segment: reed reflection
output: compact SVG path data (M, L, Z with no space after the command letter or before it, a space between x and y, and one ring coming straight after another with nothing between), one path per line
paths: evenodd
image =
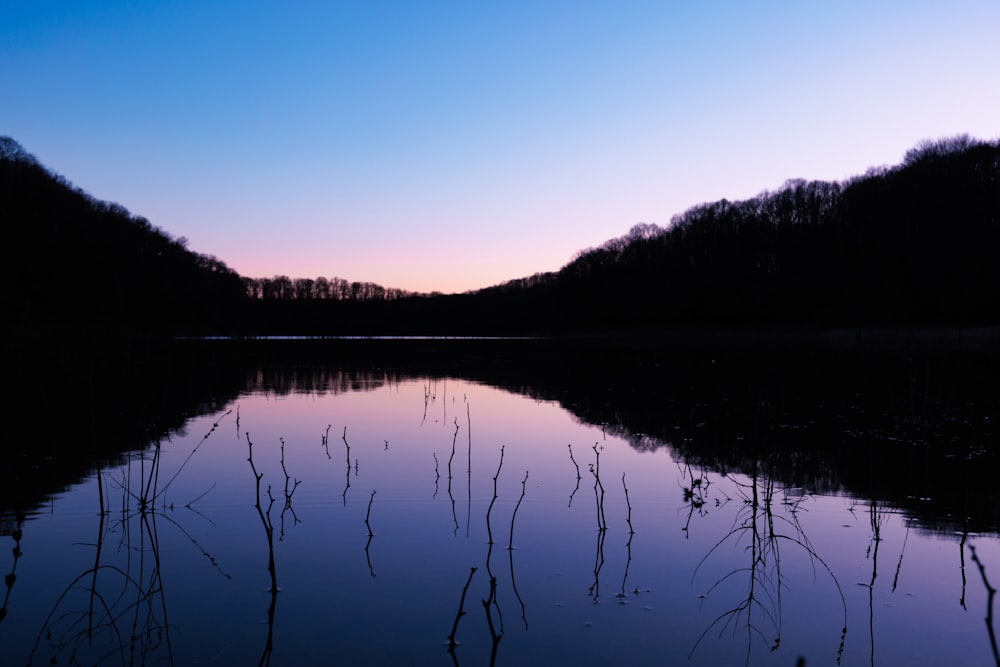
M457 518L456 503L452 490L452 482L453 478L452 465L456 452L456 448L457 438L459 430L459 426L456 418L454 423L455 427L452 442L451 453L448 462L448 484L447 489L452 511L452 516L454 523L454 535L457 536L460 526Z
M600 595L600 573L605 563L604 550L604 545L607 532L607 525L604 510L604 488L600 478L600 446L596 443L592 448L595 453L595 462L589 465L589 469L595 480L594 484L597 524L597 537L594 566L593 570L594 578L588 592L594 603L598 603Z
M466 613L464 609L465 601L473 576L477 572L477 567L472 567L462 591L457 612L449 635L447 644L449 652L455 665L459 665L455 653L455 648L458 644L456 638L459 622Z
M175 663L166 591L160 552L161 539L157 520L171 524L206 557L221 576L230 579L213 556L172 516L176 506L165 501L166 491L200 448L218 427L226 412L212 426L166 483L160 485L162 444L157 440L149 450L128 454L115 473L97 472L98 515L93 564L73 579L60 593L44 620L29 654L27 664L33 664L39 653L47 664L99 664L111 660L130 664L162 661L169 665ZM105 493L105 479L120 492L121 500L112 513L112 498ZM105 550L105 542L114 535L118 536L116 548ZM204 517L192 507L208 490L183 507ZM20 557L19 529L16 534L15 558ZM12 572L8 577L8 596L15 579Z
M514 551L513 543L514 525L517 513L526 494L526 485L529 474L526 470L525 475L521 483L522 490L511 516L510 535L508 550L510 570L511 584L513 590L516 598L521 607L521 618L527 631L528 625L526 617L526 609L525 604L520 594L517 589L514 571L513 551Z
M505 632L503 614L499 601L498 590L498 579L492 568L492 553L495 542L492 533L492 512L498 497L498 481L502 471L505 447L501 446L498 467L492 478L493 484L493 494L485 515L488 536L485 563L489 586L486 597L481 600L490 641L490 652L489 665L495 665L499 646ZM507 549L511 588L520 608L520 618L527 633L528 630L527 607L517 587L515 574L513 538L518 511L527 494L526 487L530 471L526 471L521 481L521 492L511 513L508 545ZM447 643L448 651L455 666L459 664L456 648L459 644L457 634L460 619L467 614L464 609L465 600L474 575L477 571L478 567L471 567L460 597L459 608L454 619Z
M622 478L622 482L625 494L626 510L627 508L626 521L629 529L628 534L628 540L626 544L626 562L620 590L617 596L623 603L626 596L625 589L631 563L632 559L632 553L631 551L632 543L635 533L631 520L632 508L629 498L627 485L625 479L625 474L623 471Z
M1000 665L1000 652L998 648L996 633L994 626L994 602L997 590L990 582L987 576L985 566L980 559L976 551L975 546L971 545L969 547L971 558L980 573L983 584L987 592L986 611L985 622L989 640L993 655L997 665Z
M728 570L714 580L701 597L704 602L725 589L726 585L743 577L745 595L732 606L721 611L696 640L689 654L691 659L705 638L715 630L720 638L727 630L744 632L746 645L744 659L746 664L750 664L756 642L763 640L771 653L781 646L783 622L783 591L790 586L782 568L783 544L795 547L806 555L813 567L817 565L826 572L835 589L842 612L843 623L835 661L840 664L845 645L847 630L847 602L838 579L827 563L814 549L799 520L799 508L807 496L796 490L780 489L767 465L758 464L745 482L730 478L741 501L737 506L732 529L721 537L701 560L692 575L692 584L714 557L729 545L733 548L743 544L747 560L745 565Z
M343 440L345 448L346 470L346 477L344 490L342 496L344 506L347 507L347 495L350 488L350 481L352 469L350 459L350 446L346 438L347 426L344 426L342 437L342 442Z
M273 633L278 589L274 551L274 527L271 518L271 513L275 500L271 492L271 485L267 486L268 505L265 511L261 503L261 481L264 473L258 473L253 460L253 445L249 433L245 433L249 452L248 461L255 479L255 508L264 530L268 547L268 572L270 577L269 598L269 604L267 610L267 633L264 647L258 665L269 665L273 650Z
M569 457L575 468L576 472L576 484L569 497L567 507L572 507L573 498L579 489L579 486L582 479L580 472L580 468L573 455L572 449L572 445L568 443Z
M372 505L376 494L376 490L372 490L369 501L365 518L365 524L368 530L368 538L364 549L369 570L370 575L373 579L376 575L371 561L370 552L370 548L372 541L375 536L370 523Z
M878 574L878 562L879 548L882 542L881 531L886 519L887 513L886 508L873 499L869 505L869 521L871 529L871 540L866 552L866 559L870 559L872 564L872 572L870 580L867 584L868 596L870 655L870 665L875 665L876 644L875 637L875 617L874 594L876 581Z
M686 520L682 530L686 538L690 538L690 525L694 516L703 517L707 515L706 505L709 501L708 491L711 483L707 474L703 470L696 476L691 465L679 463L677 467L681 475L681 479L678 483L682 487L684 503L688 511ZM725 501L721 501L717 496L714 500L715 507L720 507L724 502L729 502L730 498L726 496Z
M21 547L25 517L23 513L17 513L13 519L13 528L9 528L6 524L11 519L2 519L2 529L0 529L0 535L9 535L15 543L12 549L12 562L10 570L4 577L5 592L0 609L0 624L6 619L12 593L17 577L17 566L23 554Z
M228 450L207 446L200 473L208 490L185 491L196 499L177 508L190 510L189 519L209 521L214 512L230 512L234 502L228 496L203 513L199 510L213 503L220 489L234 488L227 474L248 448L257 491L257 509L234 513L234 520L210 528L226 538L227 548L238 549L240 535L248 535L257 547L262 526L268 543L271 582L268 609L268 636L259 655L261 664L284 662L294 643L283 640L297 632L305 644L325 600L307 584L324 580L323 590L351 590L356 604L351 610L337 610L338 622L351 624L351 638L335 637L333 641L349 644L360 654L370 650L364 633L379 633L390 620L377 591L387 591L415 617L436 603L434 583L454 578L455 596L464 582L459 610L452 623L452 599L409 627L408 650L422 650L421 638L430 638L430 651L441 650L433 639L452 626L448 641L454 664L461 658L481 665L488 645L491 659L522 663L558 623L564 623L555 632L570 632L593 619L589 634L633 628L632 645L645 642L682 655L690 649L694 659L711 652L726 664L758 660L790 665L796 659L777 650L805 645L811 653L809 662L842 656L847 634L842 634L836 655L837 613L844 613L843 629L847 626L844 596L834 575L862 568L867 589L855 586L850 609L853 628L868 613L869 636L855 630L844 662L882 662L899 656L892 646L898 637L890 634L893 624L912 627L928 613L919 605L939 601L940 587L921 584L931 595L906 598L903 591L922 577L929 549L927 536L920 531L934 529L937 541L959 546L959 559L948 546L947 559L960 565L961 586L960 607L972 610L980 608L979 600L987 598L987 628L991 644L995 647L989 563L995 548L993 532L975 540L979 549L969 565L984 563L980 578L974 569L965 570L967 543L982 534L983 519L968 519L954 540L947 533L961 517L945 517L933 525L915 500L900 501L895 489L859 497L859 522L871 528L872 540L865 551L868 527L854 532L860 543L839 539L849 531L832 536L839 521L831 513L846 511L847 499L829 494L831 487L843 494L857 493L859 472L847 470L852 477L842 487L834 473L843 462L821 436L811 450L803 442L810 416L787 416L785 407L769 400L774 416L759 428L761 444L755 448L747 445L745 425L739 420L743 406L720 381L725 400L715 404L702 395L674 402L658 399L655 410L646 411L626 401L624 409L611 404L611 399L592 402L618 415L615 427L605 418L599 426L609 439L594 444L592 458L585 450L560 447L567 441L589 443L599 433L588 420L596 414L582 401L568 417L554 404L542 407L539 400L523 400L482 385L468 384L469 397L484 396L482 416L477 413L477 439L506 444L479 448L473 471L470 400L452 382L448 396L440 380L417 379L401 384L401 391L381 392L365 401L356 396L338 397L340 404L315 396L299 401L296 395L280 402L293 410L251 394L242 410L236 405L237 443ZM204 568L212 577L228 576L214 556L201 547L174 510L172 478L163 472L170 455L191 459L201 445L190 446L197 436L181 441L163 457L153 448L128 463L128 474L104 474L96 489L102 497L101 507L117 508L120 490L122 508L129 508L128 542L136 560L125 568L110 556L109 537L125 531L113 508L98 517L97 559L79 566L87 575L75 587L94 589L92 620L94 637L107 639L109 632L101 629L102 595L107 602L115 573L95 566L114 565L133 575L140 570L137 546L147 551L142 593L130 589L128 603L144 608L151 601L155 608L148 624L150 633L164 633L156 651L135 645L134 653L141 658L143 649L152 661L183 660L191 654L187 645L178 651L181 633L167 630L189 623L190 606L182 606L177 582L149 581L158 564L148 552L155 541L157 552L167 533L176 541L189 540L211 566ZM650 631L684 604L677 596L664 603L664 591L674 592L677 568L647 568L647 552L655 564L685 562L695 585L706 592L701 615L687 615L692 627L677 625L681 639L649 638ZM15 538L15 555L2 608L21 611L26 584L25 569L38 568L31 549L26 560L19 555L21 542ZM336 467L332 484L302 484L292 473L299 473L299 455L312 456L307 472L334 460L346 461L346 477L342 490ZM468 494L466 540L461 540L456 500L460 463L457 453L458 436L467 450ZM448 509L438 501L428 508L429 460L434 459L435 499L439 489L440 463L446 463L452 522L447 520ZM341 437L344 460L330 452L331 412L352 415L350 439L344 426ZM357 529L363 520L367 529L365 554L370 580L356 574L365 569L358 552L361 542L346 544L336 539L342 528ZM595 606L601 593L622 603L637 591L636 580L648 586L650 605L634 616L639 606L607 605ZM387 453L366 457L366 489L371 491L366 513L358 498L347 504L348 489L359 485L359 459L376 450ZM821 623L819 645L810 643L814 627L800 633L800 627L814 618L798 619L793 611L798 604L816 604L810 611ZM249 436L241 437L241 420L251 425L259 441L281 443L281 453L263 454ZM284 563L281 585L290 591L283 596L283 621L289 624L274 631L278 587L276 563ZM585 465L592 476L594 506L584 500L573 506ZM492 546L501 540L503 528L509 528L508 559L492 571ZM88 610L91 602L77 590L67 595L55 616L67 619L70 600L85 600L71 611ZM309 521L311 513L341 506L352 505L352 512L337 512L327 522ZM243 550L240 554L225 553L226 569L231 571L234 558L250 558L250 584L254 578L253 555L258 549ZM895 609L875 606L875 586L888 593L891 583ZM992 492L971 483L966 491L985 516L988 503L972 493L982 491L987 499ZM627 542L605 551L607 533L621 529L628 533ZM235 466L240 496L245 501L250 491L244 467ZM853 459L856 469L870 464L881 470L883 454L874 450L866 460ZM936 610L935 620L961 628L963 613L944 617ZM238 612L222 599L212 613L238 618ZM461 434L460 406L455 405L461 395L467 407L467 437ZM113 660L131 652L126 627L123 648L108 649ZM805 564L821 575L803 583L799 566ZM423 432L414 433L421 399L425 401ZM572 388L560 395L565 404L584 398ZM533 399L549 390L522 386L520 390ZM198 573L185 572L185 584L201 586ZM658 522L671 524L670 534L646 528ZM308 545L296 545L293 537L305 530L309 535ZM805 513L814 499L820 501L823 512ZM53 647L65 629L53 623ZM957 575L949 580L949 600L959 584ZM35 657L40 662L48 646L44 637ZM896 520L906 521L897 534L887 530ZM533 493L526 494L527 469L530 465ZM65 662L73 653L62 648L56 659ZM519 431L506 426L523 421L530 426ZM453 404L444 408L435 402L445 395ZM380 429L390 427L393 433L371 433L373 423ZM131 617L134 611L123 602L117 607ZM566 497L575 469L577 486ZM7 618L6 627L22 621L20 612L15 619ZM530 637L526 608L533 608ZM211 657L200 642L199 659ZM557 429L537 416L543 416L561 424ZM313 444L297 450L296 438ZM484 555L479 544L486 535L489 541ZM261 460L272 462L273 470L264 471ZM509 589L501 566L508 564ZM263 424L274 430L262 439ZM855 437L844 425L844 440ZM59 510L74 509L71 502L60 505ZM288 435L288 444L276 436L278 432ZM475 598L471 615L467 594ZM108 479L115 484L108 500ZM375 527L379 527L379 543L374 543ZM982 626L973 618L980 640ZM989 656L984 643L979 657ZM519 553L514 555L515 529ZM476 579L477 568L488 575ZM283 430L301 427L301 434ZM985 595L976 580L983 578ZM411 577L415 569L426 577ZM374 562L380 563L376 582ZM949 630L933 629L943 637ZM568 649L567 660L578 655ZM505 422L495 433L495 422ZM684 539L677 539L677 530L683 531ZM372 485L384 492L377 497ZM173 612L167 624L166 608ZM317 434L322 448L314 447ZM320 410L309 413L314 402ZM78 571L67 572L69 581ZM928 454L928 466L936 460ZM211 492L206 502L198 499ZM599 589L603 574L605 590ZM595 542L590 540L596 524ZM312 657L323 654L318 647ZM143 512L150 515L143 525Z

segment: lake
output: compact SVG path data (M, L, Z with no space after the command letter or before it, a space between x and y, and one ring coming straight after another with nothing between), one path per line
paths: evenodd
M0 498L0 568L6 576L0 627L1 664L664 665L996 665L993 587L1000 583L996 355L991 349L915 343L789 347L566 344L526 341L417 341L207 342L170 355L117 352L83 364L49 360L44 371L21 369L24 397L10 408L13 447Z

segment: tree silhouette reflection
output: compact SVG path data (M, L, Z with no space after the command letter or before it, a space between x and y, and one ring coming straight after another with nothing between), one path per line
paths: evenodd
M257 471L253 458L253 445L249 433L245 433L248 446L248 461L255 479L255 508L266 536L268 547L268 571L270 579L269 598L267 613L267 634L259 665L269 665L273 651L273 640L276 605L279 589L277 581L274 545L274 527L271 515L271 511L276 501L271 492L271 486L268 484L266 491L268 502L266 510L262 507L261 496L261 485L263 474ZM284 464L284 440L279 438L281 445L281 454L280 461L282 470L285 476L284 497L284 504L280 517L280 525L279 542L284 536L284 516L286 511L290 511L295 519L295 523L299 522L292 507L292 495L300 482L296 480L289 491L290 478Z
M165 505L165 491L208 436L210 431L165 485L159 487L161 468L160 443L156 442L150 450L128 455L117 475L101 472L96 474L99 510L93 565L81 573L63 589L43 622L28 659L29 666L41 650L47 663L95 664L110 660L131 664L161 660L173 665L174 659L165 583L162 576L158 519L164 519L179 529L208 559L219 573L228 578L215 559L168 513L174 510L174 504ZM121 493L120 510L113 514L104 486L106 476ZM106 540L116 533L119 538L117 549L105 550ZM186 506L190 511L197 498Z
M25 519L24 514L19 512L14 519L14 528L8 532L14 541L14 545L12 549L13 560L11 566L10 572L5 575L4 579L5 591L2 604L0 604L0 623L2 623L7 616L11 595L16 579L17 566L20 559L23 555L20 547L23 534L23 526Z
M996 633L994 627L994 619L993 614L994 606L994 602L997 590L990 582L987 577L985 567L977 554L974 546L970 544L969 548L972 560L978 569L985 588L987 592L986 613L985 621L992 651L997 665L1000 665L1000 652L998 648Z
M745 482L731 478L742 501L738 507L732 529L716 542L698 564L692 576L692 583L715 553L727 545L744 544L748 560L746 566L733 569L714 581L703 596L703 601L733 580L745 576L745 596L733 606L721 612L698 637L690 651L689 658L693 656L702 642L713 630L717 630L720 637L728 630L744 633L746 642L745 663L750 664L756 642L764 641L769 651L778 651L782 638L782 592L788 585L782 566L782 545L792 545L806 554L814 569L817 564L828 573L837 593L844 618L836 657L838 665L843 652L847 629L847 603L837 577L813 547L798 520L797 512L806 495L800 493L786 494L784 502L778 502L777 495L782 492L765 466L758 462Z

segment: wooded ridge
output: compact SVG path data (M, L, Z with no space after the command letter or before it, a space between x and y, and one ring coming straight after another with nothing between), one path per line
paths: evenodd
M982 141L963 136L918 143L897 166L875 168L843 182L789 180L780 188L743 201L724 200L698 205L675 217L664 227L644 223L596 248L582 250L559 271L530 276L464 294L419 294L339 278L241 277L219 259L189 251L186 244L116 204L98 201L43 166L11 138L0 137L0 205L8 236L3 250L4 308L19 330L59 327L162 334L301 335L494 335L587 332L643 327L772 325L845 326L965 326L998 324L1000 265L993 256L1000 243L1000 141Z

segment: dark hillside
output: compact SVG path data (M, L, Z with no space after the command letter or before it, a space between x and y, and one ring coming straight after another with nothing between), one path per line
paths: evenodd
M843 183L788 181L781 189L741 202L722 201L700 205L675 218L667 229L644 224L596 249L585 251L554 275L539 277L527 286L509 285L482 291L490 299L513 291L522 293L525 308L554 317L556 326L567 328L685 324L701 324L930 325L996 324L1000 299L1000 266L993 254L1000 245L1000 143L983 143L963 138L924 143L908 153L903 165L873 171Z
M119 205L96 200L45 168L10 138L0 137L0 209L6 236L0 260L6 289L1 307L15 328L31 332L50 327L56 335L70 335L83 331L187 333L213 331L226 324L245 297L240 277L217 259L187 251L184 240L176 240Z
M456 295L401 295L396 299L349 303L339 300L255 300L253 327L264 333L494 335L596 332L651 327L712 327L975 326L999 323L1000 265L991 255L1000 245L1000 142L977 142L965 136L917 145L897 167L875 169L842 183L790 180L779 189L744 201L723 200L696 206L673 219L667 228L639 224L626 235L582 252L559 271L522 278L471 293Z
M213 333L291 335L521 335L666 327L710 327L979 326L1000 324L1000 264L993 256L1000 243L1000 142L982 142L964 136L919 144L895 167L874 169L842 183L790 180L779 189L741 202L724 200L699 205L675 217L667 228L639 224L626 235L582 252L558 272L534 275L466 294L420 295L342 279L242 278L217 259L188 251L185 245L116 204L98 201L47 170L10 138L0 138L0 210L8 233L1 260L7 286L2 308L25 331L53 330L59 335L80 330L180 334Z

